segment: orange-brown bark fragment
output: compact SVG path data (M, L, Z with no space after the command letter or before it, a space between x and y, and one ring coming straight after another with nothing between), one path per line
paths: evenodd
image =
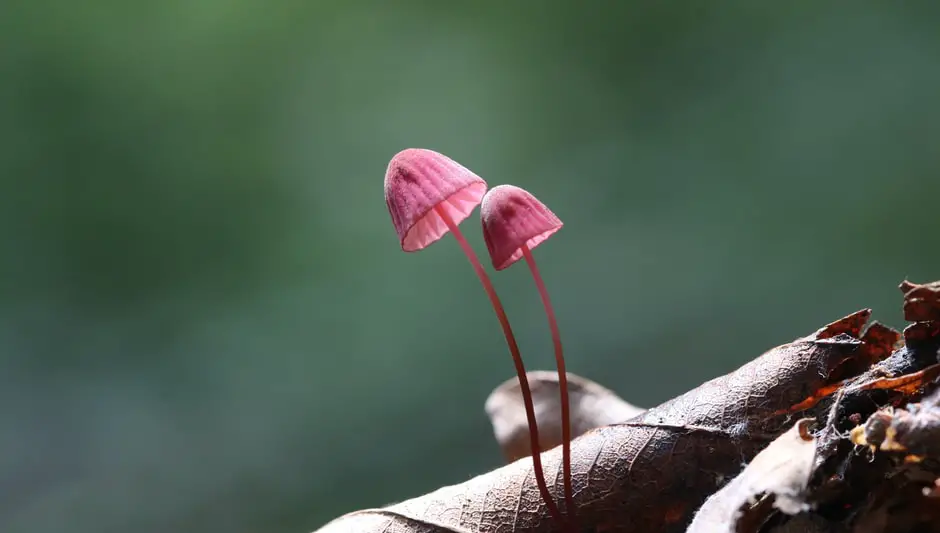
M853 387L850 392L855 392L869 390L889 390L908 395L918 394L925 386L940 376L940 364L935 364L920 371L893 378L882 378Z
M830 396L836 392L842 387L843 383L841 382L823 387L804 400L788 408L779 410L774 413L776 415L791 414L807 410L813 407L826 397Z

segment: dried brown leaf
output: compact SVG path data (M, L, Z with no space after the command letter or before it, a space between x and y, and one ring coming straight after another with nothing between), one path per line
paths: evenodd
M771 350L732 373L706 382L696 389L652 409L623 424L605 426L588 432L572 442L572 472L576 503L583 528L598 531L634 533L684 531L693 513L710 494L739 472L741 463L749 460L792 425L797 406L846 378L844 366L856 357L871 358L870 348L860 337L870 310L862 310L823 328L813 334ZM380 510L364 511L336 519L319 531L325 533L382 531L387 532L414 532L416 523L426 523L473 532L493 531L536 532L558 531L557 524L552 524L533 480L531 459L525 458L476 478ZM560 497L560 448L541 454L556 500Z
M874 321L863 332L862 339L868 348L866 352L869 357L860 357L848 362L842 370L849 375L861 374L873 365L889 357L894 351L902 346L900 332Z
M625 401L608 389L590 380L567 372L572 439L594 428L626 421L645 410ZM492 422L494 434L508 461L513 461L530 455L530 439L527 421L518 379L512 377L496 388L485 402L485 409ZM557 372L543 371L531 371L526 374L530 386L539 432L539 444L542 451L554 448L562 443L559 385Z

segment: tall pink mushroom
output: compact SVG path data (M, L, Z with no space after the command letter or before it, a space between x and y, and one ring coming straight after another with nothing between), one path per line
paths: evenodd
M448 231L453 234L472 265L484 288L496 313L511 353L521 388L530 432L535 477L541 496L554 520L560 524L565 523L548 489L544 476L538 446L538 433L532 399L521 355L504 310L491 282L475 253L458 228L458 224L467 218L481 201L487 189L486 182L471 171L444 155L431 150L414 148L401 151L392 158L386 171L384 186L386 203L403 250L407 252L419 251L443 237Z
M571 523L576 524L575 510L571 480L570 433L570 420L567 378L560 335L555 315L546 289L531 250L547 239L564 225L557 216L529 192L513 185L500 185L490 190L482 200L481 217L485 241L495 269L502 270L524 257L530 269L545 308L553 340L560 390L564 492L567 513Z

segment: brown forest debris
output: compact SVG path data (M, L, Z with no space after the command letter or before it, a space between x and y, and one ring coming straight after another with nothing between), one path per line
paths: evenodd
M924 284L916 284L906 280L899 287L904 294L904 302L903 307L905 319L912 322L931 321L940 321L940 282L936 282Z
M794 515L780 512L769 495L753 494L758 503L745 509L735 530L752 532L819 531L870 533L940 531L940 505L935 482L940 476L940 456L936 456L935 404L926 399L916 407L908 407L937 389L940 325L935 320L937 303L912 283L905 292L905 309L912 305L919 322L906 328L904 344L892 329L874 323L865 330L870 313L865 309L833 323L808 336L773 349L740 368L620 424L610 425L589 431L572 442L572 466L578 512L584 531L664 533L683 532L702 503L736 476L760 452L803 417L814 420L814 460L808 481L797 491L807 510ZM382 509L364 510L342 516L322 528L319 533L357 532L557 532L557 525L551 522L533 480L531 460L524 459L458 484ZM557 447L541 454L556 502L561 496L560 451ZM877 449L856 446L848 437L851 429L858 440L860 434ZM768 483L762 492L774 493L776 484Z
M709 498L696 514L687 533L737 533L741 531L741 523L747 522L746 532L758 532L767 514L759 512L762 507L773 507L792 515L809 508L804 496L814 466L816 452L815 439L808 431L814 419L802 419L758 454L742 473ZM756 505L760 496L771 500L768 505ZM758 515L762 517L745 517L746 514Z
M844 377L837 370L853 357L870 358L872 347L859 338L870 311L862 310L827 326L813 334L774 349L729 374L710 381L623 424L608 426L591 431L572 442L573 480L582 526L600 531L648 532L653 531L683 531L692 515L704 499L740 470L741 461L747 461L790 426L790 414L779 414ZM398 532L415 531L414 521L473 531L494 531L499 524L511 524L510 531L556 531L534 485L530 460L523 459L489 473L386 508L378 520L374 511L364 511L342 517L325 526L320 533L377 531ZM560 496L560 466L560 454L557 448L542 454L549 479L555 477L554 496ZM410 517L405 521L388 512Z

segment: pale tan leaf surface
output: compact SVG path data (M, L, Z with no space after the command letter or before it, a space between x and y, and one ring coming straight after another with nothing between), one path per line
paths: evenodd
M594 428L623 422L639 414L645 410L625 401L610 390L590 380L567 372L569 395L572 439L577 437ZM492 423L495 437L508 461L513 461L530 455L530 440L527 420L518 379L512 378L499 385L485 401L485 410ZM561 418L558 373L553 371L531 371L526 374L530 386L539 432L539 444L542 451L556 447L562 443Z
M808 508L803 496L813 470L815 455L815 440L809 434L809 428L814 419L802 419L756 456L743 472L707 500L697 513L686 533L738 533L738 521L746 507L756 502L759 497L764 495L773 496L773 506L788 514L796 514Z

